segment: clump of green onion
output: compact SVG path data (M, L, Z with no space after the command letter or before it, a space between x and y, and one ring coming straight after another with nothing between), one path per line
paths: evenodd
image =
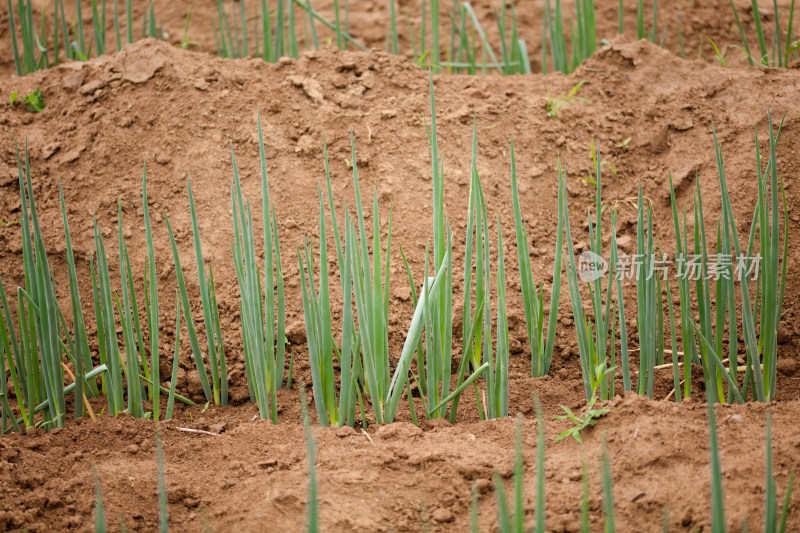
M575 4L576 10L575 19L566 32L561 4L561 0L556 0L553 9L550 5L550 0L543 0L544 8L543 51L542 67L543 73L547 73L547 49L545 40L549 34L550 52L553 69L564 73L572 72L579 64L593 53L597 45L596 28L594 4L593 0L578 0ZM567 42L571 43L572 47L571 54L567 47Z
M16 9L12 0L8 0L9 28L16 75L19 76L60 64L62 47L66 59L85 61L91 58L93 46L99 56L106 53L107 4L106 0L91 0L92 24L93 40L90 36L87 47L81 1L75 1L76 15L71 32L64 10L63 0L55 0L53 10L53 21L49 23L46 7L43 7L38 32L35 27L31 0L17 0ZM153 3L150 1L143 17L142 37L163 38L163 30L157 26ZM122 48L122 38L117 0L113 2L113 24L117 51ZM127 33L125 42L130 43L134 42L133 33L132 0L125 0ZM52 60L46 30L50 25L53 29Z
M234 151L231 146L234 180L231 190L234 230L234 242L232 247L241 299L240 307L245 366L251 401L257 402L261 419L270 419L277 424L277 389L283 386L285 350L285 318L283 272L281 261L277 216L274 205L270 201L264 144L259 112L258 125L261 170L264 253L264 293L262 301L261 273L256 260L254 228L250 204L244 200Z
M608 271L609 279L603 289L603 271L587 280L593 315L593 320L587 320L583 307L566 197L566 167L559 162L559 211L563 221L568 253L567 273L570 296L574 317L586 397L588 402L599 392L601 401L614 396L615 386L615 352L616 340L614 334L615 314L619 317L624 390L631 390L624 316L624 300L622 295L620 278L615 274L618 255L616 236L616 216L612 210L611 264L615 267ZM595 158L595 218L588 212L589 249L592 261L602 259L602 189L601 160L599 156ZM617 298L615 308L611 307L612 295L615 285L611 278L612 274L616 280ZM644 303L644 299L639 299L640 308Z
M219 310L216 300L213 273L209 265L208 277L205 271L203 255L194 197L190 180L187 176L187 184L192 222L193 237L200 292L207 345L211 370L212 386L215 404L228 405L228 391L227 370L224 346L219 317Z
M278 0L273 10L269 0L260 0L260 16L255 19L251 40L247 24L246 1L239 1L237 6L233 1L230 8L226 7L223 0L217 0L217 23L212 25L218 56L227 58L260 57L265 61L275 63L282 57L299 58L299 31L306 32L306 47L321 48L316 27L317 22L334 32L337 48L346 49L348 43L352 44L363 51L367 51L366 47L354 39L349 33L346 20L342 23L338 2L334 0L333 7L336 21L331 22L320 15L311 5L311 0ZM305 14L304 21L298 22L297 9ZM311 38L307 35L309 27Z
M786 67L798 54L800 50L800 40L793 40L793 22L795 1L792 0L789 9L789 17L787 31L785 38L782 32L777 2L773 1L774 9L774 25L770 48L762 25L760 9L756 0L751 0L751 5L758 42L759 57L754 57L745 34L745 31L735 6L731 0L731 4L743 45L743 50L750 66L760 65L778 67Z
M556 233L555 256L551 297L546 331L544 327L544 295L543 284L537 289L532 273L527 230L522 220L517 181L516 163L513 138L511 144L511 172L512 200L514 211L517 249L523 304L528 340L531 351L531 377L539 377L549 374L555 341L555 333L560 297L563 244L563 221L561 205L562 189L559 185L559 206Z
M319 288L317 292L314 276L314 261L307 242L303 253L298 248L298 254L306 332L311 368L315 403L320 425L354 426L355 407L360 370L360 337L356 331L353 311L352 272L350 266L354 249L348 248L343 253L333 200L327 154L327 145L323 146L329 205L336 248L338 269L343 297L342 341L341 349L336 345L331 319L329 264L327 255L328 235L322 190L318 189L320 209ZM334 353L338 359L340 368L340 389L338 403L336 397L336 383L334 371ZM345 213L345 228L350 225L349 213Z
M499 220L497 224L497 236L498 264L496 268L497 292L496 353L493 354L491 304L491 269L490 258L491 236L485 199L476 164L477 138L474 126L471 172L471 177L465 257L463 325L464 337L464 355L459 370L460 382L469 364L475 373L483 366L487 367L483 374L486 380L487 393L485 407L478 399L478 410L481 418L496 418L508 415L508 375L509 353L508 327L505 292L505 269L502 239ZM472 318L471 301L473 255L475 260L475 285L476 307L475 319ZM473 383L477 400L480 396L477 384Z
M308 416L308 407L305 392L305 386L300 387L301 411L301 415L307 448L307 453L309 476L308 501L307 508L307 526L306 531L309 533L317 533L319 530L319 515L318 484L316 470L316 449L315 442L310 427Z

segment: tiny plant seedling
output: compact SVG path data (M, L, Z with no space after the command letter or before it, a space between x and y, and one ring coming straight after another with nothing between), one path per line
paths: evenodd
M586 81L587 80L582 80L571 89L569 93L560 95L553 97L549 91L547 93L547 102L545 108L546 108L547 116L555 120L560 110L566 107L575 106L577 101L585 101L583 102L592 103L589 99L577 96L577 92Z
M592 159L592 169L597 168L598 164L597 156L598 152L594 145L593 140L590 145L590 151ZM595 173L591 170L589 170L587 178L578 178L595 186L597 185ZM617 176L617 173L613 163L603 160L599 162L600 168L601 168L607 165L609 166L614 176Z
M582 439L580 433L586 428L590 426L595 425L600 418L611 411L610 409L595 409L594 406L596 404L598 397L596 393L599 386L607 374L614 371L617 367L612 367L604 370L602 365L598 365L595 370L596 378L592 385L592 396L583 413L582 417L575 414L567 407L562 405L560 407L565 411L566 415L554 417L558 420L564 420L568 419L572 421L574 425L560 434L555 440L556 442L568 436L572 436L577 442L582 443Z
M185 50L192 46L198 46L198 42L190 40L188 36L188 28L191 14L192 10L191 4L188 9L185 21L183 36L180 44L176 45L180 47L183 50Z
M28 104L27 109L33 112L41 112L46 106L46 105L42 96L42 89L38 88L32 93L26 95L21 98L22 101ZM19 98L19 91L13 91L10 96L9 105L13 107L13 106Z
M35 112L41 112L46 106L42 96L42 92L41 89L36 89L34 92L24 96L22 100L28 104L27 110Z
M725 57L727 47L723 47L722 51L711 38L706 36L706 38L712 46L714 50L716 58L722 67L728 66Z
M620 149L624 152L627 152L628 148L628 146L632 138L633 137L628 137L619 143L615 145L615 147Z

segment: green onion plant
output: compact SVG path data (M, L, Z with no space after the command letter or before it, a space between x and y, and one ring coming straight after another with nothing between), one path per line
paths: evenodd
M326 146L324 144L325 170L332 225L328 225L325 213L322 190L318 189L320 209L319 281L315 283L313 255L306 242L304 254L298 248L298 255L307 341L311 366L314 399L320 424L324 426L333 425L339 427L345 424L353 427L356 399L361 397L358 380L360 376L360 338L356 330L353 309L352 272L350 266L354 260L352 247L343 251L333 200ZM331 304L328 255L328 230L332 226L336 248L336 256L343 297L341 347L337 346L331 319ZM340 366L340 382L338 403L336 397L336 380L334 370L334 354ZM349 214L345 211L345 227L351 226Z
M591 402L598 392L600 400L610 399L615 393L615 353L616 341L614 327L618 316L621 345L620 357L623 375L623 386L626 391L631 388L626 333L624 303L621 288L621 280L616 268L618 256L616 237L616 216L613 210L611 215L612 230L610 268L598 270L601 266L599 262L604 261L601 248L602 238L602 189L601 160L599 156L595 160L595 216L588 212L589 249L581 255L581 261L588 260L591 264L592 270L586 280L591 304L591 317L587 319L581 295L578 266L576 262L566 197L566 168L559 160L560 217L563 217L564 232L568 253L567 273L569 289L575 324L583 378L587 402ZM616 302L612 309L612 292L617 288ZM604 288L603 279L607 273L608 279ZM639 298L639 306L643 305L643 300Z
M256 259L254 227L250 204L244 200L234 151L231 146L234 180L231 190L231 199L233 211L234 241L232 248L240 293L240 312L246 374L251 401L257 402L261 418L277 423L277 389L282 388L284 377L285 343L285 314L283 273L278 232L277 214L270 200L263 135L259 112L258 124L264 245L263 298L261 272Z
M561 0L555 0L555 5L551 7L550 0L543 0L544 8L544 26L543 40L549 36L550 59L553 69L565 73L572 72L578 65L593 53L597 45L596 22L594 4L593 0L579 0L575 2L575 18L565 29L564 15L561 4ZM546 75L548 66L547 48L543 43L542 73ZM571 52L567 46L568 41L571 45Z
M751 0L751 5L758 44L757 56L752 52L745 34L745 30L735 6L731 0L731 5L742 41L744 52L750 66L762 66L785 67L800 54L800 41L793 34L793 21L795 4L794 0L790 2L788 23L785 36L781 27L777 1L773 0L774 12L774 25L772 39L768 41L762 24L760 11L756 0Z
M544 329L545 321L544 290L543 283L537 288L532 273L527 230L522 218L519 198L514 145L512 138L510 151L511 155L511 174L512 200L514 212L520 280L528 341L531 351L531 377L540 377L549 374L553 354L560 297L563 244L562 187L559 186L558 201L559 207L558 214L552 287L546 330Z
M34 18L32 0L17 0L15 7L13 0L7 0L9 19L9 31L16 75L21 76L58 65L63 57L69 60L87 61L91 56L93 46L98 56L106 53L107 38L106 34L108 9L106 0L91 0L92 32L87 45L86 32L83 21L82 2L78 0L75 3L76 11L75 20L68 21L65 15L63 0L54 0L53 5L52 22L48 17L47 4L43 4L38 31ZM141 37L163 38L163 32L156 21L153 3L150 1L143 17ZM113 1L113 13L114 37L117 51L121 49L123 45L118 4L118 0ZM132 0L125 0L126 26L126 43L134 43L132 7ZM52 45L48 40L46 32L47 27L52 27Z
M505 269L502 238L499 222L497 220L497 249L498 263L496 268L497 306L496 332L494 337L496 349L493 354L491 301L492 303L490 251L492 241L485 198L476 165L477 137L474 128L473 137L470 195L465 257L463 332L470 332L464 339L464 360L468 360L472 371L476 371L484 364L487 369L483 372L486 382L486 401L484 406L478 400L478 410L482 418L495 418L508 416L508 381L509 345L505 290ZM472 284L473 238L475 266L474 270L476 305L483 310L475 314L483 320L472 320L471 299ZM475 383L476 398L481 397ZM462 379L461 368L458 379Z

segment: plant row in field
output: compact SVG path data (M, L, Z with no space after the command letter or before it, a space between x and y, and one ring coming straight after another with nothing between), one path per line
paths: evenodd
M518 415L515 427L515 458L512 479L513 492L510 502L506 495L505 483L501 475L495 471L493 477L497 511L497 529L502 533L523 533L527 531L546 532L545 462L546 457L545 426L539 403L536 399L537 425L535 496L534 523L532 527L526 523L523 494L524 474L522 415ZM773 466L771 419L769 411L766 420L764 522L764 532L786 533L793 484L794 471L790 471L781 506ZM725 517L722 474L715 415L713 405L708 405L711 483L711 530L716 533L727 532L728 523ZM316 464L316 445L309 426L306 400L301 396L302 415L305 429L309 478L305 525L305 530L310 533L316 533L321 529ZM616 513L614 501L613 478L607 445L604 438L601 460L601 483L603 531L613 533L616 529ZM159 532L168 533L169 523L163 452L160 432L156 429L159 513ZM589 466L584 459L580 508L581 531L591 531L590 504ZM107 521L100 480L94 471L96 501L95 506L95 532L102 533L107 532ZM478 489L474 485L470 497L469 532L479 533ZM664 508L663 532L669 531L670 505L666 502ZM201 511L204 521L204 531L213 531L205 512ZM743 532L748 529L748 521L746 516L741 526ZM423 510L422 525L424 531L428 524ZM121 512L122 529L124 530L124 512Z
M559 162L557 228L549 306L543 284L534 282L518 191L513 140L511 146L511 183L521 287L532 377L544 376L551 370L564 262L587 402L612 398L621 374L623 389L652 397L655 376L670 353L676 402L691 396L692 365L701 365L708 402L769 401L775 397L778 352L777 337L785 288L788 245L788 214L777 167L777 134L769 117L769 154L764 163L755 131L758 195L746 242L741 242L729 197L721 148L715 140L722 208L716 228L716 254L710 254L699 183L692 204L694 227L688 227L685 209L681 220L672 190L676 263L686 271L676 279L680 304L676 318L669 278L653 274L665 258L653 233L652 206L647 207L640 187L637 208L636 241L635 310L626 305L616 232L616 208L610 208L610 267L606 274L586 279L575 254L566 191L566 168ZM373 192L372 229L366 224L354 141L351 135L355 214L345 206L342 221L333 196L324 142L326 195L319 186L319 253L307 241L297 252L314 403L321 425L353 426L359 417L364 425L369 406L377 423L392 423L405 394L414 423L421 417L455 420L462 393L472 387L481 419L509 415L509 344L504 247L499 219L490 217L477 167L477 137L473 135L463 275L462 356L454 360L454 275L453 235L444 206L445 174L438 138L433 81L431 77L431 121L428 130L432 160L433 238L425 254L423 279L418 284L401 249L415 310L399 357L393 361L389 346L389 307L392 236L391 212L384 243L377 193ZM181 328L183 322L206 401L224 405L228 402L227 365L212 268L206 270L190 179L187 184L205 344L201 346L173 229L164 212L177 282L175 346L171 376L160 377L159 304L165 293L159 289L145 166L142 183L143 224L147 245L142 294L137 294L119 207L116 249L120 267L119 280L112 280L101 224L94 220L94 253L90 262L92 299L88 307L81 299L63 193L61 201L69 276L71 329L60 308L36 208L26 147L24 161L18 154L24 282L12 309L0 277L0 373L10 375L20 419L9 406L6 380L2 380L2 431L41 424L48 428L65 424L65 395L75 390L74 416L92 415L88 397L106 396L110 415L126 412L135 417L170 418L175 400L193 404L175 391ZM232 148L233 259L239 287L242 347L249 398L258 405L261 417L277 422L277 390L290 383L294 356L287 363L283 262L275 208L271 201L263 136L259 117L263 264L258 258L251 204L242 191L236 156ZM587 213L589 249L579 256L603 260L602 160L596 153L593 180L596 187L595 210ZM334 331L331 306L331 266L337 272L343 300L341 330ZM626 315L634 313L638 350L629 348ZM97 342L88 341L86 307L93 309ZM424 408L418 413L411 392L414 383ZM738 291L734 280L738 265L755 276L739 276ZM690 261L699 275L692 279L685 267ZM328 258L329 235L336 250L335 257ZM166 413L160 414L162 391L167 397ZM586 288L589 294L588 312L581 295ZM744 352L740 355L738 333L742 331ZM90 346L97 345L98 358L93 361ZM629 359L637 357L635 373Z
M388 0L388 20L384 47L386 52L409 55L418 66L429 62L435 72L474 74L492 72L507 74L532 73L527 42L519 36L515 4L503 2L493 13L499 37L499 53L490 43L470 1L453 1L444 20L441 16L440 0L423 0L420 7L418 28L413 27L410 11L403 11L404 24L395 0ZM350 0L333 0L333 22L322 17L312 6L312 0L277 0L273 10L269 0L262 0L255 8L257 14L252 23L252 32L248 28L249 17L245 0L226 7L223 0L217 0L217 21L213 28L218 55L222 57L236 58L254 56L273 63L285 55L297 59L303 42L306 49L335 45L341 49L355 48L366 50L365 46L350 35ZM542 0L542 45L541 68L543 75L550 69L568 74L592 54L598 45L594 0L577 0L571 16L566 16L560 0ZM790 5L787 29L783 35L776 2L771 48L767 43L756 0L751 1L760 54L756 56L752 53L736 8L731 4L743 43L741 49L750 65L787 66L798 54L800 43L793 34L794 0ZM664 45L669 25L660 25L658 0L653 0L649 14L643 0L636 0L636 39L647 39L660 46ZM680 13L675 22L681 57L687 58ZM706 37L718 60L724 65L727 45L721 50L714 41ZM618 1L618 33L623 35L625 6L623 0ZM333 32L333 37L324 40L319 37L318 24ZM398 38L405 31L409 48L401 50ZM701 56L704 43L702 39L697 54Z
M503 3L493 11L499 37L499 52L492 46L470 2L453 1L446 20L442 19L439 0L422 0L419 27L414 28L408 11L404 12L404 25L395 0L389 0L385 50L394 54L408 53L418 66L429 62L435 72L524 74L532 72L527 42L520 37L514 3ZM255 5L256 17L250 16L244 0L226 6L224 0L217 0L217 19L213 26L217 54L227 58L260 57L269 62L276 62L282 57L298 58L303 42L306 49L335 45L342 50L351 47L366 51L366 47L350 35L350 1L333 0L333 22L314 9L310 0L262 0ZM85 37L80 0L76 0L76 22L69 24L64 14L63 0L55 0L53 11L53 55L51 60L45 21L48 14L44 8L38 33L30 0L17 0L16 13L12 0L8 0L9 23L17 76L59 64L62 45L66 59L85 60L91 56L93 42ZM572 17L566 17L560 1L543 0L541 67L545 75L549 69L569 73L594 52L598 44L594 0L578 0ZM793 34L794 0L790 6L787 30L783 35L776 3L773 34L770 42L765 36L756 0L751 0L758 43L758 54L752 52L736 7L731 3L743 44L741 50L751 65L787 66L800 53L800 42ZM669 25L659 28L658 1L654 0L648 15L643 0L637 0L636 36L663 46ZM106 53L107 0L90 0L96 54ZM121 34L118 2L113 0L113 21L117 51L135 39L131 0L125 0L126 34ZM152 1L143 15L141 37L163 38L163 31L157 26ZM193 44L188 35L191 6L187 14L181 46L186 48ZM624 2L618 1L618 32L623 34ZM725 46L722 50L707 37L720 63L725 64ZM682 57L687 57L679 18L677 32ZM404 30L407 34L410 50L401 51L399 37ZM319 30L333 34L330 38L321 39Z
M35 19L31 0L17 0L16 11L12 0L8 0L9 29L16 75L20 76L58 65L62 59L61 50L67 60L87 61L91 57L93 46L96 56L106 54L107 8L107 0L91 0L92 28L88 38L84 26L82 4L80 0L75 1L76 12L74 21L68 21L64 11L64 0L53 0L52 46L48 43L47 26L47 4L41 5L42 13L38 32L35 26ZM125 0L125 33L122 33L120 24L121 16L117 0L113 0L113 22L116 51L121 50L123 44L133 43L138 33L132 11L132 0ZM163 38L163 30L157 25L152 0L142 17L140 37Z

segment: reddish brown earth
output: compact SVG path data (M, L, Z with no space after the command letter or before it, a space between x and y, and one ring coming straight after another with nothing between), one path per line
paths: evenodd
M63 183L84 299L88 298L93 213L109 238L115 232L117 201L122 200L125 233L139 277L145 259L141 199L142 162L147 161L151 213L169 213L194 302L198 302L185 176L191 172L205 254L217 278L233 406L181 409L172 422L162 424L172 531L200 531L206 516L214 531L300 531L307 493L307 467L297 388L280 393L279 425L257 420L257 410L247 402L238 318L238 289L231 259L230 142L236 152L246 195L255 200L260 192L255 110L261 108L272 194L278 213L286 279L289 337L296 352L295 382L310 382L294 249L305 235L318 236L316 184L323 178L322 133L326 134L336 201L354 203L348 132L355 132L362 189L376 188L383 213L393 208L392 294L390 348L397 359L412 311L398 244L403 247L418 280L422 273L425 243L431 238L431 162L423 119L431 114L427 73L392 55L321 51L271 66L258 60L222 60L145 40L115 55L0 82L0 96L42 88L47 109L35 115L20 105L0 108L0 221L12 222L21 216L13 141L28 142L37 204L63 307L69 305L58 184ZM463 257L473 118L478 128L478 166L490 210L499 216L505 239L512 344L510 413L524 412L527 521L533 523L536 435L533 395L542 398L547 432L547 528L557 531L578 531L582 460L590 465L593 527L602 530L599 458L604 434L610 445L619 531L659 531L668 505L670 531L710 530L710 503L708 427L701 383L692 401L679 405L631 396L608 402L612 412L584 434L584 443L555 439L569 424L554 420L561 404L581 410L584 396L567 290L562 291L556 354L550 377L532 379L520 298L510 194L509 140L514 137L523 213L531 240L535 279L551 276L555 233L558 155L567 160L569 200L576 242L586 238L580 222L593 192L583 180L591 165L589 143L597 138L618 175L604 175L604 199L623 204L618 230L632 253L633 213L623 207L640 182L654 206L655 227L668 249L672 236L667 179L671 171L681 205L690 205L697 170L707 221L719 217L719 198L711 128L717 127L737 220L750 220L756 194L753 125L765 136L767 105L775 117L786 115L777 161L786 181L791 241L780 351L777 400L771 405L776 474L781 499L790 471L800 466L800 439L794 427L800 407L799 332L798 225L800 69L725 68L705 61L686 61L650 44L620 39L601 49L570 76L483 77L439 76L435 80L440 145L445 157L446 209L455 233L455 258ZM513 418L479 423L473 393L467 392L454 426L438 421L414 427L402 406L396 424L362 430L315 428L322 528L334 531L419 531L429 517L432 531L466 531L472 479L478 482L482 531L495 528L496 506L490 480L495 469L510 482L513 457ZM97 467L112 532L123 512L128 530L155 530L158 512L153 422L103 416L98 423L71 421L64 430L0 438L0 531L92 530L94 495L91 466ZM752 530L763 522L765 405L717 408L727 516L731 530L738 530L746 516ZM165 223L154 220L161 300L163 364L169 364L173 336L175 278ZM20 226L0 227L0 273L7 288L23 284ZM697 45L704 33L737 42L727 9L696 7L690 34ZM562 94L585 79L580 95L591 100L561 111L556 121L545 116L546 93ZM183 342L177 390L201 402L202 394L187 343ZM373 21L386 19L373 4L373 18L353 19L354 34L373 45L382 41ZM521 24L533 30L528 42L537 43L539 8L520 9ZM598 7L603 37L614 32L616 9ZM177 2L174 12L161 6L166 28L183 28ZM656 398L665 399L673 385L670 371L656 382ZM791 501L790 530L800 529L800 494ZM194 7L193 22L213 14L213 3ZM214 40L199 31L191 36L207 51ZM176 428L202 429L220 436L186 433ZM355 31L361 26L377 32L373 38ZM630 136L627 150L614 147ZM677 8L664 6L665 19Z

